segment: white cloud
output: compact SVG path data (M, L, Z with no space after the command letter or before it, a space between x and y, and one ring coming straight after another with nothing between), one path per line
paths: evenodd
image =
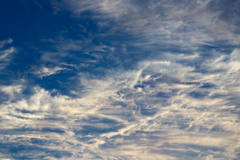
M7 66L8 64L11 59L11 55L15 52L16 52L16 48L12 47L11 47L7 49L3 47L7 44L11 44L13 40L11 39L3 41L0 42L0 50L1 48L0 53L0 62L1 62L0 66L0 70L3 70L1 69L5 68L6 64Z
M10 39L6 40L0 41L0 48L3 48L6 44L10 44L14 41L13 40L9 38Z
M44 67L43 67L39 70L34 72L34 74L38 75L40 78L46 77L51 75L61 73L59 72L67 69L65 68L61 68L57 66L55 67L50 68Z
M7 49L0 52L1 56L0 54L0 61L5 61L8 59L6 59L8 55L14 52L15 50L15 48L13 47L9 48L11 49Z
M233 53L225 57L229 62L222 59L214 58L208 61L202 66L204 67L208 64L210 70L214 71L220 68L213 68L220 63L227 63L219 66L225 70L219 73L214 72L210 73L192 72L194 68L177 63L177 59L193 59L198 56L191 57L182 55L176 56L174 61L170 55L171 61L144 61L139 63L135 70L125 71L120 69L110 70L106 70L106 76L105 78L83 73L80 74L81 83L85 88L83 95L83 91L75 92L75 94L81 94L81 98L73 98L61 95L52 96L50 92L38 87L34 88L35 92L29 99L23 98L14 102L9 101L1 105L2 110L1 115L5 119L2 128L6 128L7 125L13 128L20 128L16 125L34 127L40 129L49 126L52 128L61 128L65 133L63 134L51 133L35 133L34 137L38 136L44 140L53 139L62 145L56 145L52 143L48 148L56 148L73 153L72 159L82 155L82 159L96 158L96 155L106 158L127 158L144 159L148 157L155 159L165 158L169 159L184 158L192 158L190 152L202 159L217 156L225 158L237 158L237 150L240 146L238 133L239 131L239 116L232 111L238 111L237 107L233 104L229 104L229 98L234 98L233 94L235 91L227 87L236 86L238 82L227 82L229 75L224 78L224 74L229 72L239 74L226 65L233 61L238 61L236 49ZM20 93L22 90L15 86L5 86L2 90L11 95L16 96L15 92ZM62 118L64 121L43 120L48 117ZM203 88L202 85L209 83L216 85L211 88ZM32 138L31 134L27 135L25 132L26 140ZM25 113L16 111L16 109L30 111ZM134 88L135 84L141 86L141 90ZM14 117L25 117L25 119L13 118ZM225 96L213 97L216 94ZM80 150L85 153L79 153Z
M116 23L120 29L124 29L124 31L133 36L139 38L139 42L131 42L131 45L139 45L143 44L147 45L152 44L157 44L163 47L169 45L180 46L186 49L196 49L201 45L213 45L216 41L226 41L231 44L238 45L239 34L235 33L239 29L236 17L231 21L230 18L226 20L222 20L222 15L228 15L232 14L234 16L233 10L235 5L232 3L224 8L224 6L220 3L209 0L205 0L191 1L187 0L179 1L170 1L162 0L158 1L154 0L142 1L112 0L94 0L90 1L84 0L73 0L69 1L62 1L62 6L71 11L76 15L80 15L83 11L89 11L93 12L96 20L103 21L109 21ZM220 7L216 9L212 6L213 4Z
M96 12L106 14L110 14L117 17L127 13L132 9L133 9L129 2L130 1L122 0L112 0L114 1L108 0L98 0L88 1L75 0L67 1L66 2L67 6L68 4L69 9L73 11L74 13L78 14L84 11L89 10L93 10Z
M20 84L12 86L1 86L1 88L0 88L2 92L3 92L11 97L10 99L14 99L15 98L14 95L17 94L21 94L24 88L24 86Z
M215 40L226 40L233 44L238 44L239 42L234 41L237 35L230 35L234 31L220 17L220 12L214 12L209 5L210 0L156 1L152 0L148 1L102 0L85 1L73 0L66 1L67 8L77 14L90 10L96 14L95 18L114 21L127 32L139 40L132 42L126 42L127 45L145 48L149 47L156 55L153 60L149 59L139 60L134 68L130 70L122 69L122 62L112 53L118 50L102 45L85 48L90 42L67 40L60 41L53 44L57 52L44 52L41 61L57 63L62 62L61 65L73 67L79 70L79 84L71 93L76 94L78 98L56 94L52 91L48 91L35 85L34 92L29 98L22 96L26 84L18 85L1 86L1 91L5 94L10 96L9 100L0 104L1 112L1 122L0 127L12 143L30 143L31 138L38 138L44 140L47 149L57 149L74 153L70 159L97 159L98 156L104 159L192 159L213 159L217 157L234 159L238 158L240 144L239 127L239 103L240 89L239 84L240 56L239 49L235 49L231 54L219 53L215 56L206 58L202 54L195 51L200 45L216 46ZM79 68L88 67L103 61L106 57L120 63L118 67L105 69L97 67L96 71L103 72L105 76L100 76L86 72L81 72ZM75 51L80 51L91 57L85 61L81 60L81 64L70 64L63 62L66 57L76 59L74 55L69 54ZM43 67L38 71L33 72L40 77L49 76L67 69L59 67ZM179 54L160 51L155 51L152 44L162 47L173 48L177 46L190 51L188 55L183 53ZM100 51L106 53L106 47L110 50L108 56L94 53L90 51ZM10 50L4 50L3 59L10 55ZM59 133L52 128L58 128L63 134ZM48 128L53 129L48 132L41 130ZM14 134L9 134L10 129L14 129ZM126 45L122 51L127 54ZM199 62L198 66L190 62ZM29 132L20 130L28 128ZM84 86L78 91L79 86Z

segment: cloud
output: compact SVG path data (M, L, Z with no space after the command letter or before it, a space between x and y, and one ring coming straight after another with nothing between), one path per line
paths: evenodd
M24 86L20 84L16 85L10 86L1 86L1 91L10 96L10 99L15 99L15 96L13 95L17 94L21 94L24 88Z
M218 41L224 41L230 44L237 45L239 38L239 22L237 13L240 11L235 7L238 2L234 1L229 2L224 0L220 1L205 0L191 1L187 0L177 1L168 1L164 0L158 1L154 0L140 1L136 1L116 0L112 1L106 0L95 0L91 1L79 0L73 0L69 1L59 1L58 4L62 4L62 8L70 10L76 15L80 15L85 12L89 12L93 13L96 21L99 21L99 24L104 24L108 21L108 26L114 24L119 30L123 30L139 40L134 42L130 45L145 45L156 44L163 48L164 47L179 47L187 49L196 49L201 45L218 45ZM228 17L231 15L232 18Z
M131 8L132 7L128 1L122 0L116 0L112 1L108 0L103 0L85 1L75 0L71 0L70 3L66 1L62 1L67 4L68 9L72 10L75 14L78 14L84 11L89 10L94 10L99 13L108 14L112 14L112 16L117 16L117 17L127 13Z
M10 44L14 41L13 40L9 38L10 39L6 40L0 41L0 48L3 48L6 44Z
M1 61L5 61L8 59L6 59L8 55L14 52L15 51L14 47L10 47L12 48L1 51L0 61L1 59Z
M55 42L51 43L51 48L48 50L56 50L55 52L49 51L42 51L41 61L50 62L57 64L61 62L62 62L66 64L68 63L66 61L70 60L76 63L76 60L79 64L79 61L84 64L85 63L95 63L102 57L98 57L101 55L94 54L94 50L96 53L97 51L101 52L105 52L105 50L106 46L102 45L96 46L98 45L94 45L87 40L83 41L79 40L75 40L67 39L62 38L62 39L54 41Z
M184 159L195 158L204 159L214 157L237 158L237 150L239 146L237 133L239 132L238 127L239 117L237 113L239 109L237 105L229 103L238 89L232 90L232 88L238 85L237 81L231 81L230 75L238 76L238 70L233 70L230 62L239 61L237 48L232 53L221 58L222 52L217 56L202 63L202 67L207 67L210 72L196 72L194 67L189 67L188 64L177 63L178 60L194 59L200 57L184 55L176 56L175 61L171 55L166 56L172 60L166 61L157 60L151 61L143 61L138 64L135 69L127 71L120 68L105 70L107 77L99 77L86 73L79 73L82 87L84 85L84 92L76 92L76 94L81 94L81 98L73 98L69 96L57 95L52 95L51 92L39 87L34 88L35 92L31 97L27 98L24 97L14 102L8 101L1 105L2 110L1 115L3 123L1 128L6 129L0 133L6 134L11 132L5 128L8 126L15 130L14 134L25 138L24 142L30 142L35 146L50 144L49 149L53 150L57 147L59 151L71 154L73 159L76 158L88 159L107 158L144 159L148 157L155 159L165 158L170 159L176 159L180 158ZM9 86L4 86L2 90L13 97L20 93L19 87ZM8 137L15 143L21 141L11 136ZM48 142L48 139L53 139L57 142ZM209 84L213 84L211 88L208 88ZM20 131L19 128L26 128ZM232 76L232 80L236 78Z
M0 65L0 70L4 69L8 64L11 59L11 55L15 52L16 52L16 48L12 47L11 47L7 49L5 48L7 47L3 47L7 44L10 44L14 41L11 39L3 41L0 42L0 60L1 64Z
M36 71L33 73L37 75L41 78L46 77L54 74L58 74L60 71L65 70L67 69L65 68L61 68L57 66L57 67L48 68L44 67L43 67L38 71Z
M60 159L193 159L207 159L226 158L235 159L239 158L239 99L239 49L234 45L238 44L237 19L229 20L228 13L236 18L231 9L238 11L234 6L239 2L231 1L225 9L223 1L200 0L196 1L185 0L177 1L157 1L95 0L91 1L79 0L53 1L57 10L64 8L71 11L80 18L83 12L92 12L100 30L107 26L111 29L104 34L93 36L86 40L73 40L66 38L61 38L54 40L47 40L52 43L50 49L43 51L40 60L43 67L33 72L38 77L45 77L71 70L72 75L66 75L66 82L76 82L66 87L70 94L60 94L56 89L50 89L43 85L34 84L32 93L29 97L23 96L29 80L19 83L0 86L1 94L8 97L0 105L0 130L2 146L0 150L10 158L18 157L36 159L40 158ZM126 33L127 37L122 41L117 38L108 38L120 31ZM2 55L4 64L14 49L3 50ZM100 41L107 38L111 40L93 44L93 40ZM3 46L11 41L1 42ZM28 153L29 148L32 152Z

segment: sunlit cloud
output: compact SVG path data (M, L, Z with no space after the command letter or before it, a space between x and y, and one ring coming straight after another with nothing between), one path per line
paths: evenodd
M240 143L231 144L237 139L238 127L238 115L230 112L238 110L235 105L228 104L229 99L232 91L224 87L233 83L222 83L218 73L209 74L197 73L192 72L195 68L168 61L151 61L139 63L139 69L127 72L120 70L113 72L107 70L107 77L99 79L88 76L81 80L81 85L85 86L86 91L81 98L76 99L66 96L51 96L49 92L39 88L35 88L36 92L30 99L23 99L13 103L11 102L5 103L4 117L15 123L13 116L24 117L21 121L22 126L27 126L31 122L38 126L37 131L48 127L43 124L36 124L36 119L43 120L52 117L54 126L64 133L59 135L57 141L65 144L71 141L72 145L76 146L80 143L82 147L91 151L91 155L85 155L85 160L89 156L93 158L97 155L101 153L106 156L106 152L112 153L112 156L131 158L144 159L143 157L151 157L154 159L162 158L175 159L177 155L181 154L183 159L190 156L186 153L190 153L199 157L205 158L217 156L236 158L235 150L239 148ZM7 94L11 94L22 91L9 86L2 89ZM213 66L218 66L212 63L224 63L216 59L205 61L210 65L214 65L209 69L214 70ZM203 86L210 83L214 84L211 89L207 89ZM234 55L236 50L226 58L231 59ZM62 151L71 152L75 152L66 148ZM223 95L225 96L214 97L214 94ZM48 132L58 132L50 129ZM185 59L190 57L185 57L179 56ZM122 149L122 153L117 151ZM6 112L10 112L7 116Z

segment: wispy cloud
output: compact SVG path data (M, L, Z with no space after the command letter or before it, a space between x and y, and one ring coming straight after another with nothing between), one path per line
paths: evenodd
M163 47L168 47L168 45L174 45L193 49L198 47L200 45L211 45L219 41L225 41L231 44L237 45L239 38L238 30L239 30L238 24L239 22L236 14L239 13L239 9L235 7L238 3L237 1L228 2L224 0L216 2L209 0L205 0L191 1L187 0L179 1L167 1L163 0L159 1L154 0L142 1L136 1L116 0L112 1L106 0L95 0L91 1L79 0L72 0L70 1L61 1L58 3L62 4L62 8L70 10L75 14L79 15L85 11L89 11L95 14L96 20L102 21L102 20L107 19L116 24L115 27L119 27L130 34L138 38L140 38L138 43L151 44L157 44ZM229 18L230 15L235 18Z
M66 70L66 68L54 67L50 68L42 67L41 69L33 73L39 76L41 78L49 76L53 74L58 74L60 71L65 70Z
M60 153L71 153L71 158L94 159L98 157L104 159L111 158L144 159L149 156L152 159L159 159L164 158L168 159L189 158L203 159L216 157L229 158L237 158L238 150L240 146L238 133L239 131L239 119L238 115L239 109L236 104L231 104L232 98L234 99L238 90L230 88L237 87L238 82L234 81L235 77L226 76L226 73L234 75L238 70L233 70L227 65L221 65L221 63L226 63L230 65L233 61L239 62L237 55L238 49L223 58L215 57L206 61L206 64L202 63L202 67L208 66L210 72L204 73L198 72L194 72L195 68L183 64L177 63L177 59L193 59L199 56L190 57L181 55L170 61L150 61L142 62L133 70L127 72L121 69L113 70L106 70L106 77L99 78L81 74L81 85L85 86L85 93L81 95L81 98L74 99L68 96L64 96L60 95L52 96L50 92L38 87L35 88L35 94L28 99L23 99L16 102L7 102L2 105L3 110L1 114L4 120L1 128L5 128L4 133L9 133L10 129L6 130L6 124L15 130L15 135L19 131L19 137L24 137L23 143L29 142L30 144L40 146L32 141L38 134L38 141L50 144L47 148L53 150L57 147ZM17 91L21 91L14 89L8 89L6 93L12 95ZM29 125L28 132L35 133L34 138L30 134L26 135L26 131L21 133L21 130L26 130ZM9 135L12 142L19 143L19 140ZM2 90L13 87L9 86L5 86ZM16 122L22 123L20 128ZM44 132L44 128L52 128ZM47 143L50 137L51 142Z
M12 53L13 53L17 50L13 47L9 47L11 48L6 49L6 47L4 47L5 45L10 44L14 41L11 39L3 41L0 42L0 48L3 48L1 49L0 50L0 62L1 62L0 66L0 70L2 70L7 65L11 58Z
M14 52L15 51L14 47L10 47L12 48L1 51L1 53L0 60L3 61L7 61L7 59L8 55Z
M74 40L62 37L54 40L50 39L51 45L50 49L41 51L40 61L42 66L32 72L40 78L71 71L71 75L62 75L68 83L74 78L74 83L66 87L69 93L64 95L43 85L34 84L32 95L25 97L28 79L15 84L5 85L0 86L0 94L7 97L0 105L0 136L0 152L5 154L0 156L14 159L23 155L31 159L143 159L239 159L240 147L239 99L240 93L239 82L240 50L236 47L239 43L237 7L239 1L230 1L225 7L226 1L199 0L195 1L185 0L178 1L156 0L138 1L116 0L94 0L90 1L82 0L58 1L53 1L58 12L63 8L71 11L80 18L82 13L91 12L100 30L104 28L111 28L105 32L98 34L83 40ZM2 50L2 61L6 62L9 56L14 52L14 48ZM120 31L126 33L127 37L122 36L122 41L116 37L111 39L111 36ZM8 40L0 43L3 48L5 44L9 44L13 40ZM102 38L111 40L98 43ZM33 152L26 153L29 149Z
M14 41L13 40L9 38L10 39L6 40L0 41L0 48L3 48L6 44L10 44Z

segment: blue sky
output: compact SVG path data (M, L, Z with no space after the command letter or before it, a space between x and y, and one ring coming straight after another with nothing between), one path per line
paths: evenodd
M240 51L239 47L240 37L240 1L236 0L60 0L12 0L0 2L0 103L0 159L7 160L25 160L29 159L50 160L82 160L86 159L113 160L170 160L179 159L188 160L224 159L235 160L240 159L240 81Z

